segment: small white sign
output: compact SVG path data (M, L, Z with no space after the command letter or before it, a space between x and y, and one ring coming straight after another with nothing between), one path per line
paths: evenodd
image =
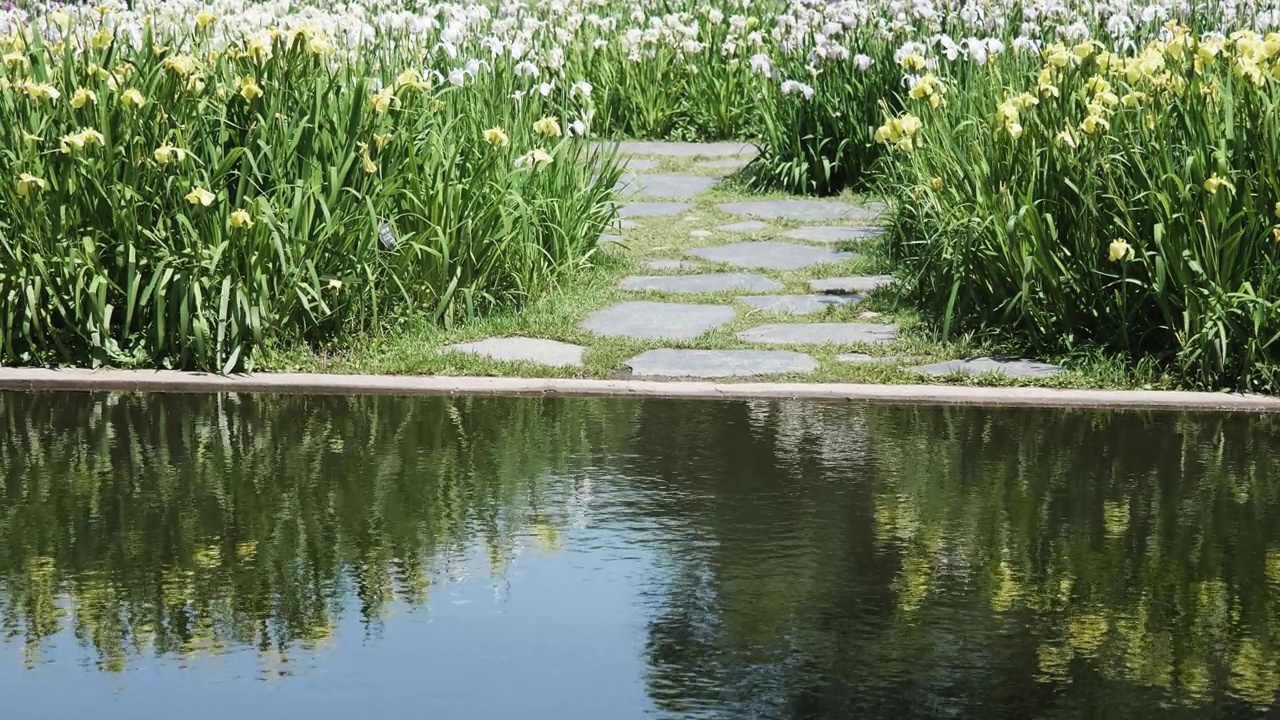
M397 245L397 239L394 231L388 223L383 223L379 226L378 233L378 238L381 245L388 250L393 250Z

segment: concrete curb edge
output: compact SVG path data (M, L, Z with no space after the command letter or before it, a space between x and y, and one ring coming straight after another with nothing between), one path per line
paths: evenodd
M1280 412L1280 397L1222 393L1154 391L1068 390L1025 387L1007 388L938 385L900 385L667 381L326 374L270 373L226 376L182 371L0 368L0 389L19 390L191 392L254 392L300 394L342 394L551 396L668 398L679 399L797 399L939 405L1260 412Z

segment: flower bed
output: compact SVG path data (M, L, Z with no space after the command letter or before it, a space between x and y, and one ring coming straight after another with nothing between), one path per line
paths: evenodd
M605 222L616 169L578 136L757 140L762 153L744 174L755 186L819 194L854 188L884 189L896 201L894 250L915 297L938 316L942 332L975 331L1010 345L1056 355L1096 346L1173 369L1191 385L1273 389L1278 322L1273 304L1277 141L1274 108L1280 13L1274 0L1221 4L982 0L956 5L895 2L572 0L558 3L320 5L232 0L204 3L143 0L131 7L35 5L0 16L4 61L0 173L11 179L0 190L0 358L7 362L61 361L240 369L264 337L323 340L342 328L376 326L412 310L450 321L526 299L587 259Z
M247 6L237 25L222 22L214 10L156 5L149 21L136 11L78 8L41 14L33 25L12 24L2 49L4 74L0 82L0 177L0 341L0 361L175 366L227 371L251 367L252 350L265 340L321 341L344 329L379 326L410 313L427 313L445 323L523 300L585 262L613 211L609 203L618 173L608 155L574 139L592 105L586 84L510 100L518 75L513 66L473 60L443 74L432 67L432 53L447 53L392 27L379 28L355 45L336 35L343 27L306 22L307 13L271 15L259 23L248 20L271 6Z
M941 320L944 331L974 331L1042 353L1063 354L1084 347L1100 347L1138 361L1155 361L1193 386L1276 389L1280 304L1276 297L1280 199L1280 123L1275 78L1280 75L1280 35L1199 33L1171 21L1157 40L1117 53L1094 39L1047 45L1039 55L999 61L963 75L946 66L921 80L951 88L943 105L908 99L908 113L888 120L877 137L895 149L886 168L892 183L909 190L897 199L896 254L917 298Z

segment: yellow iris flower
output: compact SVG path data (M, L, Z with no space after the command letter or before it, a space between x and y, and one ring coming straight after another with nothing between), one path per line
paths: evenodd
M197 71L197 64L193 57L185 55L179 55L166 58L162 64L164 68L173 72L183 77L186 77Z
M256 81L256 79L250 76L246 76L238 79L238 93L247 101L252 101L263 96L264 92L262 88Z
M17 194L22 197L28 197L41 190L45 189L46 185L45 181L35 176L28 173L23 173L19 175L16 184Z
M398 108L400 104L399 100L394 93L394 87L388 86L370 95L369 100L370 104L378 114L384 114L393 107Z
M1110 242L1108 254L1110 261L1115 262L1119 262L1133 257L1134 251L1131 245L1122 239L1117 239Z
M548 137L558 137L563 133L555 117L543 117L533 124L534 131L539 134Z
M137 108L143 107L146 103L145 97L136 88L128 88L121 95L121 101L124 105Z
M1203 184L1204 189L1212 195L1216 195L1220 189L1226 189L1229 193L1234 194L1236 189L1233 183L1214 172Z
M185 160L187 153L184 149L176 147L168 143L157 148L153 153L153 156L158 165L166 165L174 161L181 162Z
M516 167L532 167L536 169L553 161L552 156L544 150L540 148L536 148L518 158L515 162Z
M1080 129L1086 133L1091 135L1101 131L1104 132L1109 129L1110 123L1098 114L1090 114L1080 123Z
M505 147L510 143L509 138L502 127L496 126L483 131L483 136L486 142L495 147Z
M105 144L105 137L99 132L91 128L87 128L75 133L69 134L62 137L60 141L60 151L64 154L71 154L76 151L82 150L95 144Z
M94 91L83 88L79 88L74 93L70 104L75 109L80 109L91 104L96 104L97 97Z
M58 100L61 94L54 85L33 82L28 79L18 85L19 89L30 98L37 101L45 100L54 101Z
M206 207L210 207L216 198L213 193L206 189L198 187L193 187L191 191L184 197L190 204Z
M396 87L409 87L415 89L424 89L426 85L418 71L414 69L408 69L399 74L396 79Z
M368 174L372 174L378 172L378 166L372 161L368 145L360 141L357 145L360 151L363 170Z
M314 55L325 56L332 54L334 51L334 47L325 37L319 36L315 36L308 39L308 51Z

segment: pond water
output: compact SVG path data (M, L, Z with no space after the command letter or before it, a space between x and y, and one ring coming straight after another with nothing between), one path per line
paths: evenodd
M0 684L5 718L503 718L1246 718L1273 713L1280 687L1280 483L1277 418L1240 416L969 409L765 402L0 393Z

